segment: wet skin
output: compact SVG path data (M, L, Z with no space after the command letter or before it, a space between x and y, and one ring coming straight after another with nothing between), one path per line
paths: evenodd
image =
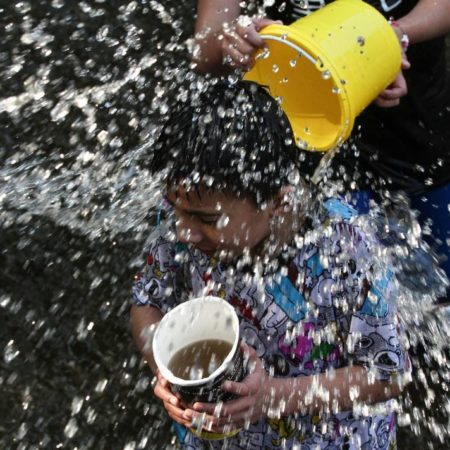
M200 186L197 190L192 189L188 191L180 186L169 190L167 196L168 201L173 205L175 211L177 239L183 243L190 244L202 251L209 256L221 254L224 259L242 255L246 249L250 250L254 249L270 235L270 222L275 210L274 202L269 202L264 209L258 208L250 198L238 198L225 193Z

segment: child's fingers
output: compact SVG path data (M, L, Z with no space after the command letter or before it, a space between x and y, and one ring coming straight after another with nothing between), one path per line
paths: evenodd
M219 420L217 426L216 424L217 429L223 429L226 427L237 428L241 428L245 426L248 422L252 423L257 421L258 419L253 417L251 410L247 410L242 412L234 414L233 416L224 417Z
M246 396L250 394L250 391L248 386L244 383L240 382L226 381L222 386L222 390L223 390L232 394L240 396Z
M217 428L219 424L219 418L216 417L210 414L204 413L200 413L188 410L187 409L185 416L190 418L190 427L196 428L200 426L204 429L210 431Z
M186 427L190 427L192 422L191 416L187 415L185 410L183 410L174 406L170 404L164 403L164 406L170 418L177 422L178 423Z
M216 412L217 404L213 403L205 403L197 402L193 404L193 409L198 412L207 414L212 415Z
M216 421L214 425L218 429L223 429L227 427L232 429L236 428L240 428L244 426L249 421L252 423L260 418L254 416L254 405L246 401L245 404L240 405L239 409L237 410L233 407L226 408L221 412L220 416L216 418Z
M243 341L242 342L241 340L240 345L241 350L246 358L250 361L256 360L257 358L256 350Z
M156 397L157 397L165 403L167 403L176 406L180 407L180 401L171 391L167 382L167 379L166 382L162 381L158 381L154 388L154 393Z
M199 413L205 413L220 418L227 418L235 414L247 411L253 406L254 400L252 397L243 397L238 399L229 401L224 403L219 406L217 404L207 403L202 403L198 402L193 405L194 410Z

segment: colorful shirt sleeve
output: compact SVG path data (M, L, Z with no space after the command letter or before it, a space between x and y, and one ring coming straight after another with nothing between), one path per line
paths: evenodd
M404 348L402 337L402 329L398 318L396 304L396 289L394 275L391 269L387 268L371 281L364 294L361 306L352 314L347 344L349 352L353 359L354 363L363 365L374 371L377 380L389 380L394 376L409 370L410 366L408 356Z
M132 290L132 300L135 305L144 305L156 307L164 314L177 303L178 290L176 286L177 274L179 267L176 263L175 258L175 245L169 242L160 236L151 246L148 254L145 266L141 273L137 275Z
M380 244L361 231L359 227L346 223L339 223L332 226L333 231L331 240L329 264L336 286L335 305L341 309L347 309L345 316L349 333L345 337L348 357L356 364L363 365L374 372L375 378L379 380L389 380L392 376L404 372L409 366L409 359L402 345L401 330L396 309L397 285L393 271L387 266L385 261L379 256Z

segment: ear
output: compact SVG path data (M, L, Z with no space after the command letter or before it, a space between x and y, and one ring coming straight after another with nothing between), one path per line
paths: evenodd
M269 203L268 207L269 211L270 217L283 216L292 209L292 204L293 186L284 186L280 188L277 194L275 194Z

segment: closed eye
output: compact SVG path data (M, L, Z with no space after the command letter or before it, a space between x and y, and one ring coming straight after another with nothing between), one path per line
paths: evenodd
M197 216L201 223L210 226L215 226L217 223L219 219L219 216L211 216L213 217L205 216Z

